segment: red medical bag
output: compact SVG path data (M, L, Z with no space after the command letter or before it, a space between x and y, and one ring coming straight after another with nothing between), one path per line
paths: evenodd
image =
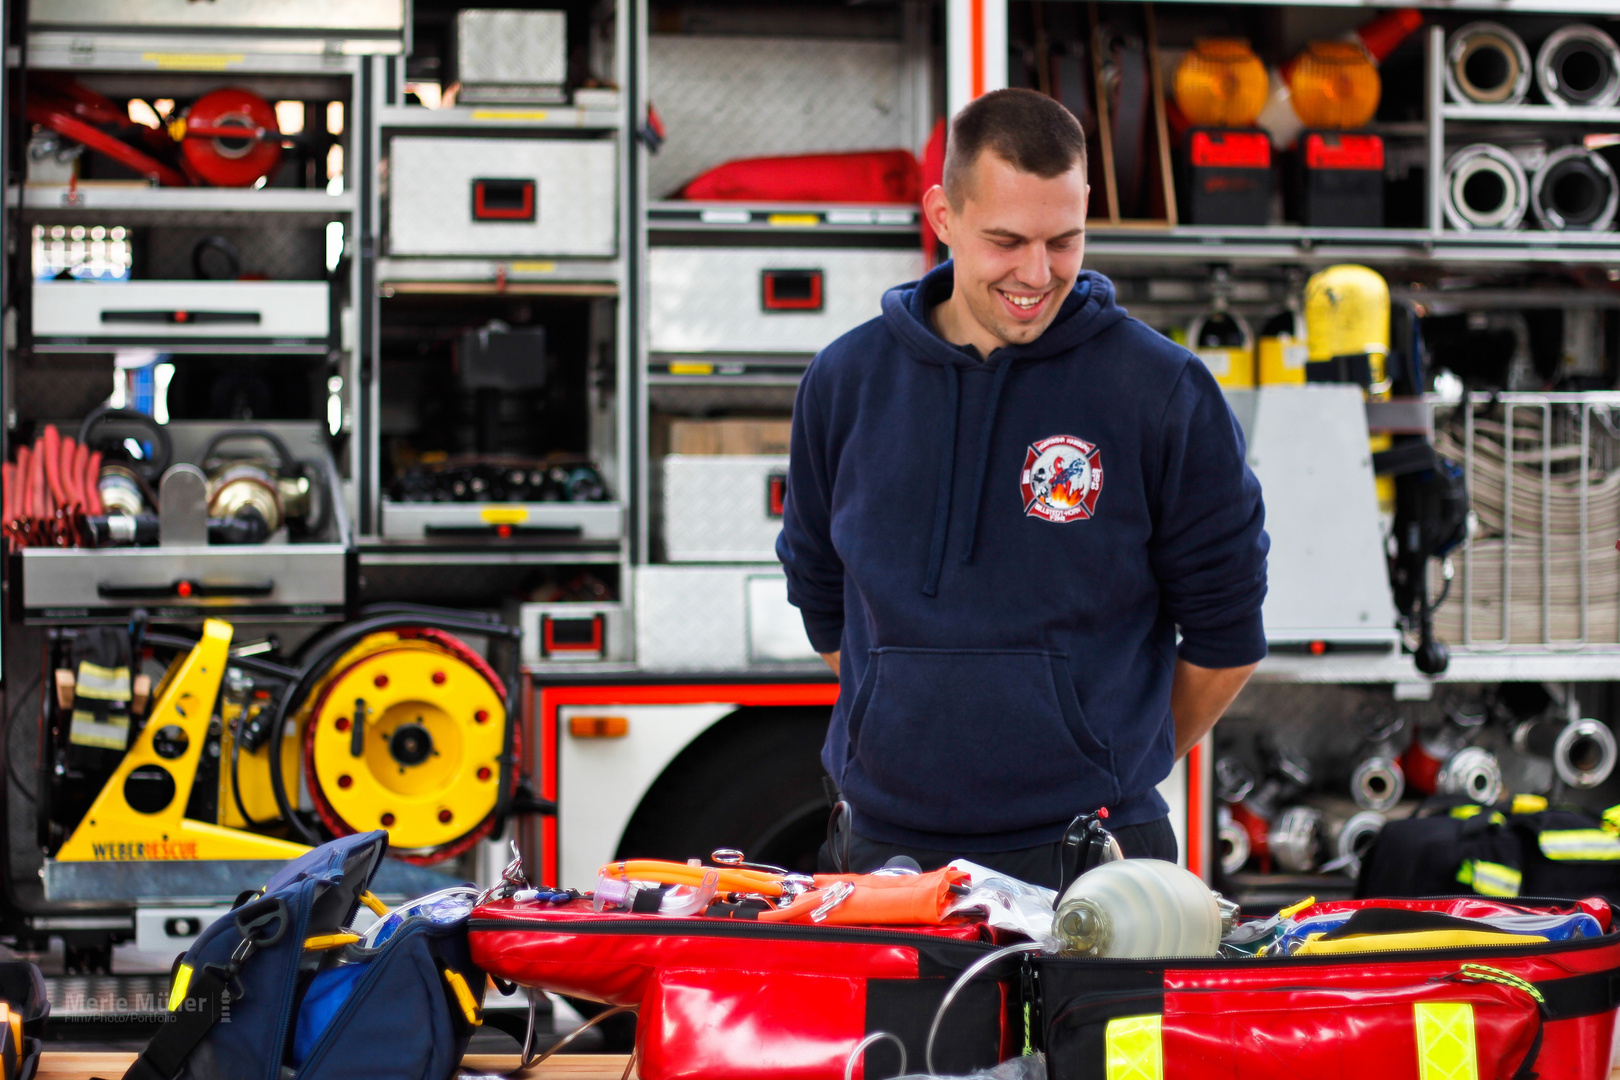
M914 203L920 200L919 165L909 150L899 149L742 159L721 164L688 182L680 196L689 200L785 202Z
M735 919L593 912L584 901L560 907L502 900L475 908L468 926L473 960L496 979L611 1004L638 1006L636 1074L643 1080L840 1080L851 1052L871 1032L890 1032L904 1041L909 1072L922 1071L929 1028L946 993L963 970L995 949L983 927L973 924L907 929L814 926ZM934 1065L944 1075L991 1068L1012 1052L1007 987L987 977L970 983L954 998L935 1044ZM897 1075L900 1055L891 1044L880 1040L855 1065L854 1077Z
M1125 1077L1180 1080L1434 1080L1439 1077L1472 1080L1607 1080L1620 990L1620 934L1612 927L1600 938L1411 951L1240 959L1116 960L1041 956L1031 962L1036 1023L1052 1080L1114 1080ZM1362 906L1458 911L1462 901L1381 901L1326 903L1303 914L1354 910ZM1527 912L1576 912L1582 904L1520 900L1512 905Z

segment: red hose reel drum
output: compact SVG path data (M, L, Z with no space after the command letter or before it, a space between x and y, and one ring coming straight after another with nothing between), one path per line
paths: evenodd
M271 174L279 163L282 152L277 118L271 105L256 95L240 88L226 88L208 93L193 104L182 121L171 128L171 134L179 139L186 164L199 180L214 186L248 187Z

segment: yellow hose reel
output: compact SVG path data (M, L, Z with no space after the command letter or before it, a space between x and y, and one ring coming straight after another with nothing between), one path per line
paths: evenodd
M389 832L392 851L408 861L431 862L455 856L490 830L500 788L507 714L500 680L481 658L452 636L427 629L406 632L386 631L368 635L336 661L314 687L296 717L302 736L304 775L310 796L326 827L338 836L381 827Z

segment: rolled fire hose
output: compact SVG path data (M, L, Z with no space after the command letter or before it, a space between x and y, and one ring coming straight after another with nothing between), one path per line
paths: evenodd
M1578 144L1553 150L1532 180L1530 204L1537 221L1544 229L1556 231L1602 231L1610 228L1620 205L1620 185L1610 164L1601 156Z
M1535 66L1537 85L1548 103L1561 108L1607 108L1620 102L1620 49L1609 35L1589 24L1573 24L1562 27L1549 36L1538 51Z
M1516 228L1522 223L1529 206L1529 182L1524 169L1517 159L1501 148L1490 144L1475 143L1456 151L1446 163L1444 212L1448 222L1457 230L1493 229L1508 230Z
M1291 807L1283 811L1272 821L1268 836L1269 848L1279 867L1286 872L1305 873L1315 870L1321 863L1319 855L1322 843L1323 813L1316 808L1304 805Z
M1330 847L1336 857L1331 861L1335 868L1341 869L1351 877L1359 877L1362 859L1386 824L1384 815L1375 811L1363 810L1340 822L1330 833Z
M1371 754L1361 759L1353 769L1350 780L1350 793L1357 805L1367 811L1384 811L1394 806L1405 793L1405 776L1399 762L1392 757L1382 754Z
M1503 794L1503 779L1500 766L1494 754L1480 747L1469 746L1456 751L1442 765L1436 781L1438 793L1465 796L1477 803L1487 805L1496 803Z
M1481 21L1467 24L1452 33L1447 43L1444 76L1448 95L1453 101L1489 105L1509 105L1521 103L1528 93L1532 71L1531 59L1523 41L1516 33L1495 22Z
M1251 845L1248 831L1234 820L1229 807L1221 806L1218 811L1217 840L1220 867L1223 874L1230 875L1239 872L1249 859L1251 852Z
M1617 761L1616 738L1608 726L1594 719L1584 718L1571 721L1553 720L1528 721L1516 727L1512 739L1516 748L1551 759L1557 777L1572 788L1590 788L1602 783L1612 774Z
M1256 782L1253 772L1239 759L1231 757L1221 757L1215 763L1214 769L1218 796L1223 802L1230 803L1241 802L1255 790Z

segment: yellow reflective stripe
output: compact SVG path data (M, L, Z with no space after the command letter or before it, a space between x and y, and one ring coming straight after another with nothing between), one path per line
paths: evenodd
M185 1000L193 969L189 965L182 963L178 968L170 992L168 1004L168 1011L175 1012Z
M1161 1033L1162 1015L1135 1016L1109 1020L1105 1032L1105 1052L1106 1080L1163 1080Z
M323 950L348 945L360 940L360 934L343 932L312 936L305 939L304 946L305 950Z
M1478 1080L1477 1054L1475 1045L1473 1007L1468 1003L1422 1002L1413 1005L1420 1080Z
M1602 818L1602 825L1604 830L1612 834L1620 834L1620 805L1610 807L1603 811Z
M476 1026L482 1023L479 1006L465 978L459 972L446 967L442 973L470 1025ZM1156 1074L1154 1080L1158 1080Z
M1543 811L1548 808L1548 801L1544 796L1532 794L1518 794L1513 796L1511 810L1512 814L1529 814Z
M76 674L74 691L76 696L99 700L128 701L131 695L131 680L129 667L110 668L87 661L80 661Z
M1461 866L1455 879L1470 886L1480 895L1511 898L1519 895L1522 882L1522 873L1514 868L1483 860L1467 860Z
M1613 861L1620 860L1620 838L1600 829L1577 829L1573 830L1547 830L1539 835L1538 842L1542 852L1548 859L1559 860Z
M1451 818L1461 820L1467 820L1485 811L1488 808L1475 804L1468 804L1452 808L1448 813ZM1505 824L1506 819L1500 812L1492 810L1490 816L1491 824Z
M359 902L380 917L387 915L389 909L382 901L369 891L363 891L359 897Z

